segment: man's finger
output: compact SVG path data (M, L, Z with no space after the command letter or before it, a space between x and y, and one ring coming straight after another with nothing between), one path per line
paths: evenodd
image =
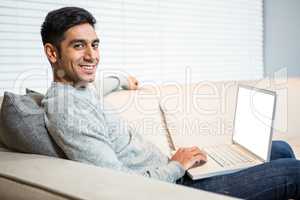
M202 160L206 162L207 160L207 156L204 154L200 154L202 153L194 155L194 158L197 159Z
M193 165L192 167L197 167L207 162L205 158L201 155L197 155L199 156L196 156L192 159Z

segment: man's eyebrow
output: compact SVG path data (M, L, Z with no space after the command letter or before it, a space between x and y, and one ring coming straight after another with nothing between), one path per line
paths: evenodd
M76 39L72 40L68 43L71 45L75 43L87 43L86 40L82 39ZM97 37L97 39L92 40L92 43L98 42L97 43L101 42L100 41Z
M85 43L87 42L83 39L76 39L72 40L68 43L71 45L75 43Z
M95 42L99 43L100 41L98 38L92 41L94 42L91 43L95 43Z

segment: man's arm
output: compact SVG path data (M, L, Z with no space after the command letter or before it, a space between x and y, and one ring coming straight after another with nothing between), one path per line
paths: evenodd
M123 75L119 74L120 75L104 77L104 79L102 80L98 80L94 82L97 92L100 96L105 96L117 90L122 88L123 89L134 90L138 89L138 82L135 77L129 76L127 77Z
M128 88L129 83L128 82L127 77L126 77L122 75L117 75L119 76L112 76L104 77L103 80L96 80L94 83L95 86L98 94L101 96L105 96L119 89L124 88L124 89Z

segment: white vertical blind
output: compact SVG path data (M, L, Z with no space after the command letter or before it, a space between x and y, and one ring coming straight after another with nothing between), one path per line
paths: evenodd
M40 27L43 20L48 11L65 6L79 6L85 8L95 15L97 21L97 32L100 38L100 48L101 62L98 69L126 71L138 77L141 81L161 83L174 81L184 83L188 76L188 82L196 82L201 80L254 79L263 77L263 11L262 0L153 0L149 1L143 0L89 0L85 1L75 0L0 0L0 96L6 90L21 93L27 87L45 92L52 79L51 67L44 54L40 34Z

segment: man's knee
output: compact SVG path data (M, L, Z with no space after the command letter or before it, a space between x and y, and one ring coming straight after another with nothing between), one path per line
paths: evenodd
M271 160L273 160L283 158L295 158L295 156L291 147L287 142L283 141L273 141L272 143Z

